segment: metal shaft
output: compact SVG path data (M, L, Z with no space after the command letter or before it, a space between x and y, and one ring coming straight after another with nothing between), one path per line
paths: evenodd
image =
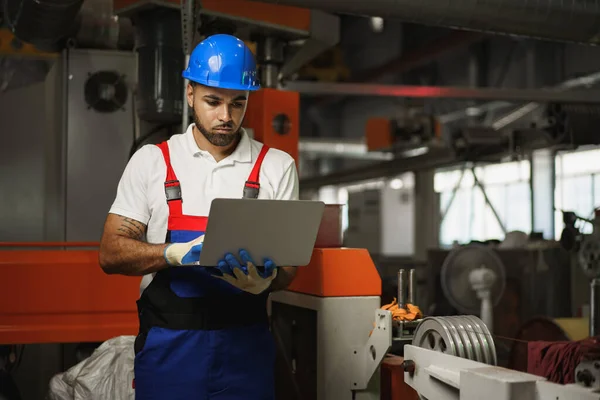
M415 304L414 297L414 269L410 269L409 272L408 286L407 303L410 304Z
M590 287L590 311L589 332L591 337L595 336L600 334L600 304L598 304L600 292L599 294L598 289L600 286L600 278L595 278L591 280Z
M596 89L566 91L539 89L516 89L481 87L476 88L445 86L429 86L378 84L296 81L289 81L281 85L281 90L298 92L302 94L327 95L366 96L391 97L426 98L440 99L444 98L474 100L501 100L515 102L540 102L544 103L553 102L596 104L600 103L600 91Z
M187 99L187 86L189 82L187 79L183 79L183 91L182 114L182 123L181 130L182 132L186 130L188 126L189 122L189 107ZM189 64L190 55L186 53L185 58L185 68Z
M404 269L399 269L398 274L398 297L397 301L398 303L398 307L401 308L405 306L404 291Z

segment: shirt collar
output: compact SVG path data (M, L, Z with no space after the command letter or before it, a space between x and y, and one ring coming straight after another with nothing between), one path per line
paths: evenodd
M250 139L244 128L240 128L241 134L241 139L234 151L226 158L221 161L221 163L226 164L236 162L252 162L251 145ZM194 124L190 124L185 133L187 146L191 154L195 157L208 157L212 159L212 157L208 151L199 149L193 134L193 128Z

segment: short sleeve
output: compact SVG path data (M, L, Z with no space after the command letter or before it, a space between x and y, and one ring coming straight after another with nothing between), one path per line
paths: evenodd
M153 156L151 147L147 145L137 151L131 158L125 168L118 185L115 199L109 211L111 213L134 219L142 223L147 225L151 217L147 194L147 177L146 173L148 168L152 163L151 157Z
M275 199L280 200L299 200L299 180L296 165L293 159L290 164L284 173L278 186L277 193L276 191Z

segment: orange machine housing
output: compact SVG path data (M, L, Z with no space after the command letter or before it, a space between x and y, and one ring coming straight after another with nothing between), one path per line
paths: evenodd
M372 118L367 120L366 127L366 143L368 151L374 151L387 150L392 148L395 140L391 120L388 118Z
M255 139L271 147L279 149L288 153L295 159L298 168L299 115L299 93L288 91L280 91L273 89L265 88L251 94L249 100L244 123L244 127L251 128ZM276 131L276 121L279 119L285 121L283 124L284 133L280 133Z
M305 294L323 297L369 296L380 296L382 288L380 276L367 250L351 248L315 248L309 265L297 268L296 276L288 290Z
M98 264L98 250L89 250L80 248L98 247L98 243L0 243L0 344L58 343L79 342L100 342L115 336L137 334L138 328L136 301L139 295L140 278L136 278L114 275L106 275ZM27 249L32 247L43 248L38 250Z

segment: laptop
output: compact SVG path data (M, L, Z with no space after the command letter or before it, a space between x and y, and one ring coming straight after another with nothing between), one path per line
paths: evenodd
M203 266L215 267L227 252L237 257L240 249L246 249L257 266L264 266L264 259L269 258L278 266L298 267L307 265L310 261L326 204L320 201L292 200L240 199L229 199L217 198L212 201L199 264Z

